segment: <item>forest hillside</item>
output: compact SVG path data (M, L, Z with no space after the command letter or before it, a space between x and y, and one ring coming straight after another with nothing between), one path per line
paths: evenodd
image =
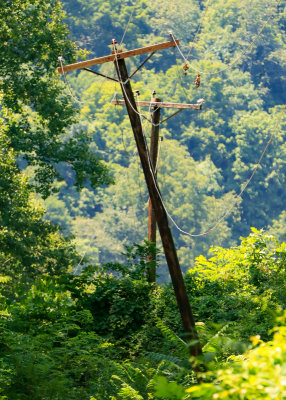
M286 294L284 280L286 276L285 209L286 153L285 139L286 133L286 0L189 0L185 1L117 0L0 0L0 327L0 400L89 400L286 399ZM141 107L139 101L149 102L155 97L166 103L203 105L173 115L174 109L162 108L158 160L156 168L158 187L169 222L183 274L180 288L186 292L185 303L180 305L175 279L171 284L159 233L156 244L147 241L149 196L126 107L113 102L123 98L116 68L119 64L111 62L63 73L66 65L110 55L112 51L127 51L166 42L173 42L171 47L156 52L145 62L148 53L125 58L129 74L136 72L130 80L137 104L144 141L150 146L152 107ZM184 310L191 315L190 331L184 324ZM157 271L156 282L149 279L151 269Z
M66 12L66 21L76 44L88 51L87 59L110 54L111 39L116 38L119 44L123 37L122 49L132 49L170 40L169 31L181 42L180 49L174 48L157 52L133 77L132 88L140 91L140 100L150 101L154 89L162 102L193 103L204 98L203 111L186 110L160 125L161 144L158 165L158 181L167 210L179 227L191 235L186 235L174 227L173 232L184 271L190 268L195 257L201 254L207 255L211 246L229 246L237 244L241 235L249 235L251 227L269 229L283 238L284 204L283 200L285 167L284 157L285 51L284 2L254 2L218 1L214 2L178 1L170 6L163 0L159 8L150 1L129 2L64 1L63 6ZM46 199L48 218L61 226L63 231L76 235L78 251L91 257L92 262L103 263L122 260L125 245L141 242L147 237L148 215L148 196L127 113L124 107L110 104L115 95L122 99L121 89L117 83L78 69L66 77L72 88L74 107L79 110L80 121L73 127L73 132L89 132L92 151L106 163L115 184L94 191L88 186L80 193L73 191L71 177L66 170L62 171L65 181L58 184L59 193ZM112 62L92 69L113 77L116 69ZM126 59L127 66L132 72L147 56L143 55ZM144 119L143 123L146 139L150 139L151 125ZM257 164L269 140L271 141L261 164ZM199 88L193 84L199 70L201 76ZM168 117L174 110L163 109L162 119ZM189 67L185 76L183 68L186 60ZM256 174L248 185L248 181L257 166ZM208 235L195 237L214 228ZM146 115L150 110L146 108L141 111Z

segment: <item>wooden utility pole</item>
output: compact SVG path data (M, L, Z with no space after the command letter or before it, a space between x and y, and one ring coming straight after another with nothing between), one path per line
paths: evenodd
M159 136L160 108L156 106L153 106L152 119L152 124L150 144L150 156L156 179L157 177L157 170L158 150ZM154 208L152 204L151 198L149 196L148 207L148 241L156 245L156 217ZM149 254L148 259L149 266L147 272L147 279L149 283L156 283L156 254ZM160 99L156 98L153 98L152 102L160 102Z
M148 47L127 52L128 56L121 56L125 53L118 53L115 47L114 55L105 57L101 57L98 63L95 58L90 65L102 64L103 62L114 61L122 91L133 132L137 148L149 193L154 210L171 278L184 330L186 335L186 339L190 342L190 355L195 356L201 355L202 351L198 337L190 304L187 294L172 235L168 222L168 219L157 183L151 160L149 158L148 150L142 128L141 121L137 108L124 58L153 51L155 46ZM156 50L175 46L176 42L172 41L156 45ZM65 71L87 67L82 63L77 63L75 67L69 66L59 69L59 72L64 72L64 68L70 68ZM105 58L109 59L106 61L101 60ZM116 43L113 39L112 43Z

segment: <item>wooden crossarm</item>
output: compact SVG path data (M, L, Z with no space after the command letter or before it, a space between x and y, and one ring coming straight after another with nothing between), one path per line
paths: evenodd
M202 106L201 104L194 104L174 103L156 102L142 101L136 101L136 105L137 104L143 107L148 107L167 108L189 109L194 109L199 110L203 107ZM125 100L112 100L111 104L120 105L126 105Z
M138 55L169 48L179 45L179 40L169 41L154 45L149 46L128 51L117 53L117 58L122 59ZM89 60L76 63L57 68L58 73L62 74L61 73L89 67L95 65L103 64L107 62L111 62L115 60L115 53L110 55L96 58Z

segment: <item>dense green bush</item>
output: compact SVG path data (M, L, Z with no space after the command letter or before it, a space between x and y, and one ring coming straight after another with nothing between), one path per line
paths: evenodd
M252 337L252 341L253 345L258 346L239 357L234 357L230 359L228 364L224 368L217 371L215 379L212 383L204 383L198 386L195 386L187 390L188 396L181 397L186 399L188 398L206 400L212 399L239 400L254 399L281 400L286 398L286 326L275 328L274 338L269 342L265 343L261 341L259 336Z
M274 237L263 232L252 229L252 233L248 237L243 239L240 245L229 249L217 248L212 249L213 256L208 259L202 256L197 258L195 267L186 273L186 283L197 320L207 323L225 324L232 321L230 328L231 336L240 340L247 340L251 335L260 334L263 339L269 338L269 330L274 326L277 309L286 306L286 292L284 283L286 276L286 243L279 244Z
M0 350L0 396L4 395L3 399L24 400L62 400L66 398L73 400L88 400L92 394L99 400L105 400L119 391L123 381L136 387L144 393L148 379L129 360L125 361L121 348L108 341L104 336L108 337L109 333L108 329L99 336L94 329L98 320L94 319L90 311L82 307L72 293L66 289L62 282L62 278L43 276L36 280L25 297L9 305L2 299L0 330L1 343ZM125 310L117 311L118 320L121 311L121 319L125 318ZM119 379L111 378L116 375Z
M155 393L157 398L167 400L185 400L192 399L209 400L213 399L238 400L260 399L271 400L282 400L286 398L286 339L285 316L281 318L282 326L274 328L274 335L272 340L268 342L263 342L258 335L251 337L252 345L250 349L242 355L229 357L228 361L225 365L221 366L215 371L210 371L201 375L202 382L198 385L194 385L185 391L182 386L174 382L170 382L165 378L158 379Z

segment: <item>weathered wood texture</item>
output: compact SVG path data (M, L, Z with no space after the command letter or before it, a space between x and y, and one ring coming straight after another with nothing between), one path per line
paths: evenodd
M160 109L155 104L152 111L152 126L150 146L150 156L154 172L157 177L156 169L158 158L159 131L160 113ZM156 244L156 217L154 208L151 201L149 196L148 215L148 241ZM149 255L148 258L149 266L147 272L147 278L150 283L156 283L156 267L155 262L154 255ZM152 99L156 104L161 101L158 99Z
M123 52L117 53L117 59L124 59L129 57L147 53L150 52L173 47L180 44L178 40L175 41L169 41L158 44L132 50ZM111 62L115 60L116 54L112 54L110 55L101 57L68 65L61 67L57 68L58 73L68 72L75 70L89 67L95 65L103 64L107 62Z

